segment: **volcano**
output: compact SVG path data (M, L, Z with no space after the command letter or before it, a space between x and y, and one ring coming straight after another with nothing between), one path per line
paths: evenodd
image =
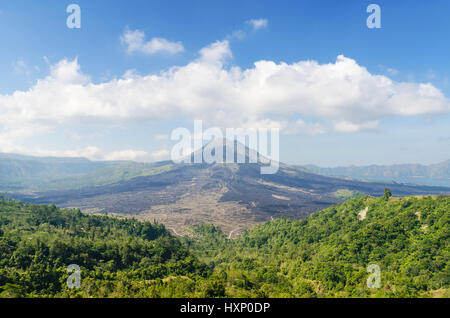
M170 165L170 169L162 169L160 173L144 176L140 176L100 186L84 186L79 188L37 192L30 194L12 194L12 196L24 201L35 203L52 203L64 208L78 208L87 213L104 213L129 217L163 223L175 233L180 235L187 234L190 226L206 223L212 223L219 226L232 237L257 224L273 219L282 217L300 219L312 213L343 201L348 196L365 194L375 196L382 196L385 188L389 188L394 196L429 195L450 194L450 188L412 185L408 184L379 182L368 182L320 175L301 168L280 163L278 171L274 174L261 174L261 167L266 165L257 152L247 147L240 147L245 151L235 156L245 156L245 163L185 163L159 162L154 166L166 166ZM237 149L229 149L234 143L223 142L223 153ZM258 156L256 163L250 163L250 156Z

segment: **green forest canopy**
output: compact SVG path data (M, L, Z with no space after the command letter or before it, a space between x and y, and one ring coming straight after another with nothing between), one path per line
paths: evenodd
M85 215L77 210L61 210L52 205L32 205L0 197L0 297L449 297L450 267L449 233L450 196L397 198L386 196L379 198L365 196L351 199L342 204L317 212L302 220L277 219L247 231L238 239L228 240L218 227L207 224L194 227L189 237L175 238L160 224L103 216ZM66 269L70 263L81 266L81 289L69 289L66 282L70 274ZM368 288L366 282L369 275L367 268L372 263L381 268L381 288Z

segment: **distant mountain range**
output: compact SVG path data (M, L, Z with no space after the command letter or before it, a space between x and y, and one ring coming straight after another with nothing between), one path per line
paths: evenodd
M442 186L450 186L450 159L441 163L429 165L413 164L380 165L358 166L354 166L330 168L324 168L313 165L307 165L302 167L312 172L328 176L341 177L345 177L362 180L391 181L406 183L423 184Z
M146 176L170 169L174 165L170 162L146 163L141 163L129 161L91 161L85 158L34 157L21 155L0 153L0 191L7 192L22 192L56 190L65 189L77 189L85 187L104 185L131 179L138 176Z
M281 217L298 219L351 197L366 194L374 196L381 196L387 186L397 196L450 194L450 188L413 185L388 182L367 182L326 176L311 172L300 167L281 164L278 173L271 175L261 175L260 170L262 164L175 164L170 161L147 164L132 162L94 162L84 159L69 159L2 156L0 160L0 165L4 171L11 169L7 174L0 174L0 192L7 192L10 196L24 201L36 203L53 203L60 207L74 207L88 213L105 213L122 215L147 220L155 220L166 225L176 233L182 233L186 227L203 223L212 223L219 226L231 236L262 222ZM246 149L246 158L252 152Z

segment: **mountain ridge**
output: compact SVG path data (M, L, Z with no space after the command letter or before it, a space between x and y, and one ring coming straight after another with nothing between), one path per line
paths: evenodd
M435 185L450 186L450 160L446 160L438 163L429 165L415 164L405 164L383 165L372 165L358 166L354 165L348 166L340 166L331 168L321 167L313 165L308 165L298 166L313 172L328 176L341 177L346 177L356 179L374 180L385 181L390 180L407 183L419 183L431 185Z
M260 175L260 164L177 164L166 171L146 176L141 176L107 185L86 187L78 189L37 192L30 194L12 193L13 197L27 202L48 204L53 203L62 208L78 208L87 213L116 214L143 220L156 220L182 234L187 227L203 223L213 223L229 233L234 230L236 234L273 218L285 217L299 219L317 211L343 201L342 193L349 192L349 197L356 193L378 196L382 195L388 186L396 196L450 194L450 188L440 187L417 186L389 183L356 181L329 177L298 170L288 165L281 164L278 173L271 175Z
M120 162L91 162L83 160L75 160L75 168L64 172L79 173L79 169L86 169L89 173L59 178L56 171L48 181L45 176L45 163L51 169L63 169L66 164L65 159L50 159L62 164L49 163L44 158L44 165L35 176L40 180L36 188L29 191L23 189L6 191L11 197L27 202L43 204L54 204L63 208L77 208L86 213L103 214L114 214L142 220L155 220L166 225L177 233L183 234L188 227L204 223L212 223L221 228L230 235L237 235L257 224L276 218L285 217L293 219L300 219L314 212L344 201L345 199L361 195L382 196L386 187L390 189L395 196L450 194L450 187L436 187L405 184L393 182L371 182L326 176L312 172L305 169L277 162L278 170L275 174L262 174L261 169L265 164L257 152L242 144L237 148L238 143L221 139L205 145L200 149L191 153L191 159L201 152L200 163L175 163L168 161L152 163ZM245 163L205 163L203 156L205 151L216 151L222 145L224 160L228 151L232 151L236 162L239 153ZM255 163L249 163L252 155ZM18 163L30 163L28 159ZM218 148L208 147L215 144Z

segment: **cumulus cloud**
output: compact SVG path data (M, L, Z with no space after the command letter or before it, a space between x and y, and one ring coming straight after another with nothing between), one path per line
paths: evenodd
M298 135L296 134L308 135L312 136L322 134L326 132L327 128L322 124L318 122L306 122L303 120L297 120L296 122L292 124L286 125L285 133L287 134Z
M148 161L149 159L156 160L165 153L158 152L150 154L146 151L132 150L133 149L109 152L105 152L95 146L89 146L82 148L73 149L60 151L61 150L53 150L43 149L35 147L35 148L24 147L19 145L11 149L7 152L18 153L41 157L60 157L83 158L87 158L93 160L112 161L127 160ZM0 150L2 145L0 144Z
M145 32L138 30L129 30L128 28L120 38L122 43L127 46L127 52L131 54L136 52L141 53L146 55L150 55L161 52L166 53L171 55L185 51L181 42L172 42L164 38L155 37L146 42L145 39Z
M266 28L268 25L268 20L266 19L251 19L246 22L252 26L254 30L258 30L264 28Z
M156 160L157 161L166 160L170 159L170 152L168 150L164 149L158 151L156 151L152 153L151 154L152 159Z
M103 156L103 160L109 160L113 161L120 160L136 160L147 155L147 152L143 151L138 151L130 149L127 150L117 151L106 154Z
M57 156L78 157L86 157L96 159L101 159L102 157L102 153L100 149L94 146L88 146L88 147L76 149L75 150L55 151L40 150L38 149L34 151L34 152L42 156L42 155L51 156Z
M50 74L25 91L17 91L10 95L0 95L0 151L16 150L21 141L67 124L75 125L86 120L110 123L126 123L144 119L163 120L183 118L202 119L209 125L224 127L278 127L285 133L303 133L318 134L330 129L350 133L365 129L372 130L384 119L391 116L414 116L446 113L450 112L449 101L439 89L428 83L399 82L382 75L372 74L353 59L340 55L333 63L321 64L313 60L301 61L292 64L264 60L255 62L251 68L242 69L232 64L232 53L227 40L216 42L200 50L198 58L183 66L172 67L157 74L141 75L130 72L120 78L96 84L81 69L77 59L71 60L65 59L50 67ZM142 153L118 152L104 158L129 158ZM301 120L308 117L308 122Z

